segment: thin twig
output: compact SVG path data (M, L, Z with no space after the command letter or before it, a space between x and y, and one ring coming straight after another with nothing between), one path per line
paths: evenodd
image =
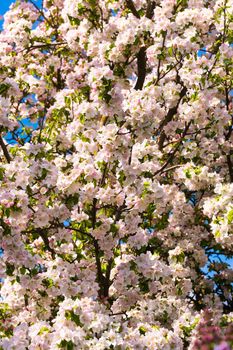
M167 172L171 170L173 170L177 168L184 166L182 165L175 165L170 167L166 169L165 169L162 171L160 171L161 174Z
M191 120L186 126L183 132L181 137L172 153L171 152L167 160L164 164L159 170L154 173L154 176L160 173L164 172L164 170L167 166L173 159L178 150L180 145L183 140L183 139L187 132L191 124Z
M43 11L43 10L40 9L32 0L28 0L35 8L44 19L52 28L53 26L52 21L51 23L49 19L48 21L48 19L45 15Z
M159 139L159 148L160 152L163 148L163 145L166 137L165 133L163 129L173 118L176 114L178 110L179 105L182 99L186 94L187 92L187 88L185 87L183 87L180 94L180 97L175 107L170 108L165 118L162 122L159 128L159 132L160 130L161 132Z

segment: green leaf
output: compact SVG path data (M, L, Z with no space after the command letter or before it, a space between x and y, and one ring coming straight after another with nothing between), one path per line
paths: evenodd
M197 175L199 175L201 172L201 167L197 167L194 169L194 173Z
M123 184L126 179L126 178L125 174L123 170L120 170L118 174L118 179L121 185L123 185Z
M38 335L41 335L45 333L49 333L50 331L48 327L44 326L42 327L41 328L38 333Z
M15 269L14 265L10 264L11 263L6 262L6 274L9 276L13 276L13 273Z
M77 26L80 25L80 20L77 18L73 17L69 15L68 16L69 20L71 25L73 26Z
M157 55L157 58L160 60L164 60L166 57L166 55L164 51L163 51Z
M186 178L191 179L192 178L191 173L189 169L187 169L186 171L185 169L185 174Z
M89 144L91 140L89 140L91 139L85 136L81 133L79 133L79 138L84 142L88 142Z
M6 171L2 168L0 168L0 181L2 181L4 177L4 172Z
M141 335L145 335L147 330L145 327L141 326L140 328L139 326L139 331Z
M180 255L175 256L175 258L178 264L179 263L183 263L185 259L185 253L183 252L179 254Z
M227 216L228 224L231 224L233 221L233 209L232 209L228 212Z
M162 318L164 323L166 324L169 319L169 315L167 311L165 310L163 313Z
M85 122L85 114L81 114L79 117L81 124L84 124Z
M44 168L43 168L41 172L41 175L39 179L42 180L44 180L46 177L48 173L48 170Z
M71 210L73 207L74 206L79 203L79 195L77 194L73 194L75 195L72 195L68 197L65 199L65 203L68 209Z
M104 77L103 79L102 77L102 83L103 83L101 87L100 88L99 98L102 100L103 100L107 103L109 103L112 97L111 96L109 93L111 91L112 87L112 82L111 80Z
M74 350L74 344L70 339L70 341L63 339L65 340L62 340L58 346L59 348L67 350Z
M42 282L43 286L47 288L51 288L54 284L53 280L51 279L53 278L46 278L42 280Z
M117 233L119 228L118 227L117 225L113 223L112 225L111 223L110 230L111 232L115 234L116 233Z
M65 313L65 318L68 320L70 320L74 322L77 326L82 327L83 325L81 321L80 320L80 316L76 314L75 314L73 310L67 310Z
M10 87L10 85L5 83L1 83L3 84L0 84L0 95L5 96L6 96L6 94L8 90Z
M141 292L144 293L148 293L150 289L149 288L149 280L147 280L143 278L139 281L139 287Z
M20 273L23 275L27 274L26 273L26 268L24 266L20 268Z
M167 50L169 56L172 57L173 55L173 48L171 47L170 46Z

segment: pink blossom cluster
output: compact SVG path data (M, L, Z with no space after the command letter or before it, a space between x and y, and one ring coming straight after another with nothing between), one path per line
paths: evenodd
M233 258L233 131L233 80L233 0L44 0L41 7L36 0L17 0L4 17L4 25L0 37L0 244L1 250L0 263L0 350L19 350L172 350L231 350L232 336L223 330L230 329L233 321L233 302L232 269L227 259ZM203 320L203 312L211 309L213 322L207 325Z

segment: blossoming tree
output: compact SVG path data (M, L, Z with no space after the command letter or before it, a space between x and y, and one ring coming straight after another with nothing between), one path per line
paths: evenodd
M233 115L231 93L233 86L233 0L44 0L41 5L35 0L16 0L4 18L4 27L0 35L0 143L1 149L0 182L0 244L3 253L0 259L1 294L0 305L0 350L60 350L133 350L230 349L233 341L230 330L233 317L232 281L233 273L226 259L232 256L233 232L233 172L232 129ZM212 331L218 335L207 338Z

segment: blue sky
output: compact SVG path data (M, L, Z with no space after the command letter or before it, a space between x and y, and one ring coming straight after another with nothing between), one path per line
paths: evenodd
M4 15L4 14L9 8L10 4L14 2L13 0L2 0L4 1L0 1L0 15ZM2 26L3 21L1 19L0 24L0 29Z
M3 0L5 1L1 1L0 4L0 13L3 14L6 12L12 2L15 2L11 0Z

